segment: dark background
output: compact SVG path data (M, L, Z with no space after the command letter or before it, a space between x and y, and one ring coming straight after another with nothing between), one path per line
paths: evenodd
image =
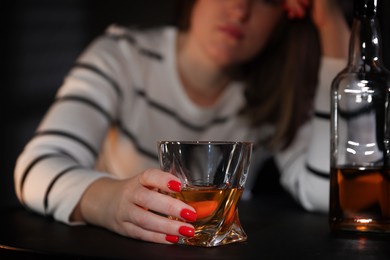
M115 22L126 24L152 25L157 24L172 24L174 19L175 3L179 0L35 0L16 0L7 2L8 8L3 7L1 13L4 20L2 31L3 44L2 67L4 81L1 94L3 106L2 141L2 150L0 164L0 205L12 205L17 204L13 188L13 170L16 158L32 135L44 113L52 101L57 90L66 74L78 56L92 39L101 33L110 23ZM390 1L382 0L379 12L383 39L385 63L390 69Z

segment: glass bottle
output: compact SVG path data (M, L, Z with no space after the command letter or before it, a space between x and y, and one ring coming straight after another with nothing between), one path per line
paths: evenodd
M332 82L331 97L331 161L329 222L332 231L390 232L390 159L389 150L390 132L389 127L390 121L389 104L390 72L383 66L381 54L381 40L377 16L378 0L354 0L354 17L349 48L349 55L347 67L338 74Z

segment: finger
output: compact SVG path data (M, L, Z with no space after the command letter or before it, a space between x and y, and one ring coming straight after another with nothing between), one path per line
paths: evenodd
M141 185L134 194L132 202L141 207L146 208L153 211L164 215L171 216L179 218L183 220L192 222L196 220L196 213L195 209L182 201L174 198L168 195L160 193L154 190L149 189Z
M179 221L173 220L153 213L134 205L129 208L128 220L124 222L125 232L126 230L126 235L134 238L139 239L161 243L172 242L166 240L166 235L175 236L179 237L180 236L190 237L194 235L194 227L190 224Z
M306 0L286 0L284 3L283 8L286 10L288 18L292 19L297 18L302 18L305 16L307 7L309 4L310 3Z
M122 234L124 235L135 239L140 240L151 242L164 244L177 243L179 239L179 236L175 235L169 235L152 231L146 230L131 223L126 223L126 228L127 234Z
M162 171L158 169L148 169L139 175L139 181L143 186L157 188L160 190L167 192L179 192L181 188L181 182L179 178L174 175L167 172Z

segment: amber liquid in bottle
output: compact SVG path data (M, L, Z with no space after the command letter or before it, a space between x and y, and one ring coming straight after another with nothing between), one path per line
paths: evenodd
M383 232L390 232L390 170L385 170L378 168L366 169L362 169L351 167L332 169L331 174L336 177L332 179L331 188L337 192L332 194L331 205L330 205L332 214L331 227L334 230L339 230Z
M377 0L354 0L355 13L350 42L348 64L346 68L338 74L332 83L331 100L331 161L329 222L332 231L346 231L369 232L390 233L390 105L390 74L381 61L381 40L377 18Z

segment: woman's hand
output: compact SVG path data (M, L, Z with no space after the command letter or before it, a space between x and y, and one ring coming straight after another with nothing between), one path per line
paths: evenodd
M297 18L302 18L306 15L307 9L307 8L309 5L310 1L308 0L284 0L283 5L283 7L287 13L288 18L292 19Z
M97 180L88 188L82 198L78 208L73 215L89 223L104 227L122 235L137 239L159 243L176 243L180 236L194 236L194 229L191 224L180 221L168 219L165 215L173 216L185 221L192 222L196 220L196 214L193 208L179 200L158 192L158 190L166 192L176 192L180 191L181 184L179 179L171 174L162 171L157 169L149 169L134 177L124 180L115 180L106 178Z
M302 18L307 15L311 15L312 20L318 31L320 36L322 51L323 55L325 56L337 58L342 58L346 59L348 55L348 48L349 44L350 30L340 6L337 0L285 0L283 7L286 11L289 19Z
M288 16L290 19L299 18L303 18L307 13L311 14L314 24L319 28L321 26L326 26L327 24L332 22L332 18L337 15L342 15L340 7L336 0L285 0L283 6L286 11Z

